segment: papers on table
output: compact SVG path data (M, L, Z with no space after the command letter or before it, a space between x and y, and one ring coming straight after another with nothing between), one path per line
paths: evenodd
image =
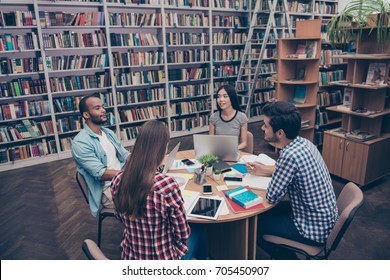
M191 207L195 202L198 196L199 198L200 194L200 193L196 191L187 190L183 189L181 192L184 200L184 207L187 213Z
M271 177L256 176L248 173L243 175L239 172L235 170L232 170L232 171L224 173L224 175L236 177L241 177L243 181L234 181L226 180L224 183L228 186L239 186L237 185L245 186L249 186L253 189L266 190L271 180Z
M248 185L249 187L253 189L266 190L268 187L271 180L271 177L267 177L251 175L252 174L246 174L244 178L242 183L244 186Z
M193 174L181 173L168 173L165 175L172 177L176 180L180 187L181 191L183 191L189 180L194 176Z
M174 161L172 165L169 169L170 170L180 170L193 169L201 167L203 165L200 162L195 159L189 159L195 163L194 165L186 165L180 160L174 160Z
M245 155L240 157L243 158L239 161L242 162L255 162L263 164L272 166L276 164L276 161L267 155L265 154L259 154L258 156L254 155Z

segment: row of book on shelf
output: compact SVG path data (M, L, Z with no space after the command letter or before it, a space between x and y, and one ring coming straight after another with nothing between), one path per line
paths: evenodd
M146 120L159 118L166 117L167 115L167 107L163 105L155 105L157 106L152 106L132 108L125 110L120 110L119 113L120 119L122 123L137 121L142 120Z
M47 89L45 79L33 79L30 77L22 78L0 83L0 97L14 97L21 96L47 93Z
M0 121L7 120L15 120L35 116L40 116L47 115L51 113L51 108L48 100L44 100L32 101L29 102L25 100L25 101L14 102L0 105Z
M37 35L33 32L28 32L28 33L20 35L10 33L4 34L0 34L0 51L18 51L31 50L38 49L39 47Z
M0 11L0 25L1 27L12 26L19 26L17 27L26 26L36 26L36 21L35 16L32 11L12 11L8 12Z
M287 58L296 58L301 59L308 58L312 58L316 57L317 51L317 41L312 40L308 40L304 43L298 43L297 46L295 53L287 55Z
M38 72L42 72L43 70L43 60L41 57L19 58L9 58L4 57L0 58L0 75L15 74L29 73Z
M128 52L113 52L113 58L114 66L134 66L141 65L139 66L148 65L155 65L164 63L164 56L161 51L157 51L139 52L130 51ZM181 57L179 52L174 52L173 55L178 60L172 59L172 61L167 60L169 64L169 62L180 62ZM171 54L168 59L173 56ZM188 51L189 54L193 52ZM190 61L185 61L188 62Z
M209 122L209 115L208 113L203 115L199 114L195 115L190 118L175 119L171 119L171 127L173 131L184 131L188 130L188 131L192 129L201 127L208 126Z
M116 13L109 12L109 22L110 26L140 26L138 27L147 26L162 26L161 13L145 13L133 12L129 13L121 12L123 13L114 12ZM173 17L166 14L167 21Z
M338 90L324 91L319 91L317 97L317 105L320 106L330 106L335 105L342 104L343 100L343 95L340 89L336 89Z
M63 33L57 33L51 34L43 33L42 35L44 48L48 49L49 48L75 48L98 47L103 47L107 46L106 36L101 28L100 30L96 30L92 33L88 32L80 33L82 32L68 31L63 31Z
M96 68L104 68L109 66L108 54L97 54L95 55L78 55L46 56L45 60L48 71L71 70L79 69Z
M53 135L54 133L53 124L51 120L47 121L37 122L26 119L21 121L22 122L13 126L0 126L0 143L6 143L19 140L24 139L34 138L47 135Z
M175 115L188 114L195 113L203 111L211 110L211 104L210 99L201 99L203 100L198 100L187 102L183 102L175 103L171 104L170 109L170 111L171 115Z
M344 70L340 69L341 70L325 71L320 71L319 74L319 85L321 86L325 86L330 85L330 82L338 81L343 80L345 79L344 74Z
M39 141L16 147L0 149L0 163L13 162L19 160L27 159L29 158L46 156L47 155L57 153L57 149L56 145L55 140L50 140L46 141L46 139L41 139Z
M67 13L60 11L55 12L43 11L39 11L40 25L44 28L52 26L99 26L104 25L104 12L96 11L92 11L71 13Z

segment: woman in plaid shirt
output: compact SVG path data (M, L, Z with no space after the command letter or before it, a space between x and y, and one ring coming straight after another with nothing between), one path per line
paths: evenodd
M150 260L163 259L181 259L189 250L187 244L191 231L186 219L183 199L177 182L171 177L156 172L163 161L169 139L169 133L165 124L156 120L145 123L141 128L129 160L123 172L119 172L112 181L112 194L117 216L125 227L121 244L122 251L121 258L126 259Z

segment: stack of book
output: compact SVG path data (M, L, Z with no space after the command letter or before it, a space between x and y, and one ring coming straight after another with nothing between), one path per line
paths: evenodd
M348 139L355 141L363 142L368 140L376 138L376 135L371 134L367 132L363 131L359 129L357 129L346 133L345 136Z

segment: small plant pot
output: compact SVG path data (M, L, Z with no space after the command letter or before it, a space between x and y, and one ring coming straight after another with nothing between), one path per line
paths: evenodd
M206 170L206 174L207 176L211 176L213 173L213 166L209 166L211 167L207 167Z
M219 181L221 178L221 174L213 174L213 178L215 181Z

